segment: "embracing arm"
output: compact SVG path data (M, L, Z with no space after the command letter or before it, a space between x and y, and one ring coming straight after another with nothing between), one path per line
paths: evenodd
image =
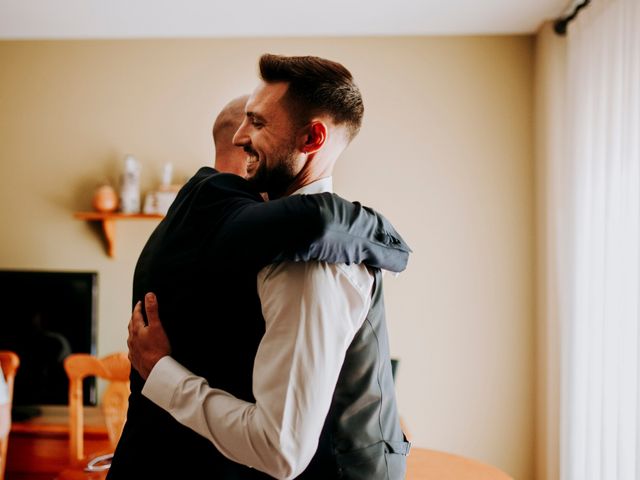
M388 220L375 211L356 202L349 202L334 194L324 193L310 195L296 195L263 203L247 202L237 209L223 239L226 245L239 251L246 261L260 267L283 260L304 261L315 260L333 263L362 263L398 273L406 268L410 249Z
M156 307L147 305L148 327L144 328L141 314L131 318L139 326L130 330L130 346L133 366L145 375L150 371L142 393L183 424L211 441L222 454L233 461L251 466L277 478L294 478L305 469L315 452L347 348L363 321L370 304L370 291L373 281L365 267L310 262L306 263L285 263L268 267L261 272L259 286L266 326L266 331L256 355L253 378L254 403L243 401L226 392L209 386L204 378L196 376L171 358L141 346L161 329ZM288 300L283 302L279 293L284 288L288 293ZM139 366L141 357L149 360L146 366ZM331 302L320 301L329 297ZM152 352L149 358L144 352Z

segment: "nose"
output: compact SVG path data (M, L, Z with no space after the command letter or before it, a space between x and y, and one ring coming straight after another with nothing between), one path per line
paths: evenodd
M241 147L246 145L250 143L249 138L246 127L248 123L246 116L238 129L235 133L232 141L235 146Z

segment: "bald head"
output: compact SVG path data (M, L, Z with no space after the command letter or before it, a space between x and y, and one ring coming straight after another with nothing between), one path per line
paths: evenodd
M246 177L247 155L242 148L233 145L233 137L243 120L245 115L245 105L250 95L245 95L232 100L224 107L215 120L213 127L213 137L215 146L216 156L215 166L218 171L227 173L231 173Z

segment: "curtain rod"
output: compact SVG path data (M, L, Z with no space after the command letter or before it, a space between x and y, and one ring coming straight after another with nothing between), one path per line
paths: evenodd
M567 29L568 24L577 17L578 13L584 8L590 4L591 0L585 0L578 4L570 15L557 19L554 23L554 30L557 34L562 36L566 35Z

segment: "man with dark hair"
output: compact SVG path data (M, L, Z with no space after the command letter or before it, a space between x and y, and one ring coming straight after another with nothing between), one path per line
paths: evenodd
M316 57L286 57L270 54L265 54L260 58L259 67L262 80L268 83L286 82L289 86L285 98L294 117L294 121L300 125L304 123L313 116L322 113L328 113L335 123L346 127L350 141L356 136L360 129L364 112L363 100L350 72L342 65L336 62Z
M266 328L255 357L253 373L254 403L240 400L181 366L169 355L171 351L156 312L164 303L148 297L149 328L143 328L140 307L135 311L130 324L130 348L134 367L149 377L142 393L181 422L210 440L228 459L253 467L276 478L335 479L404 479L406 453L410 449L400 427L391 372L380 270L368 270L364 265L320 262L295 263L284 261L266 266L258 274L258 291ZM331 190L333 165L361 126L363 101L350 73L340 64L315 57L287 57L265 54L260 60L261 82L247 102L245 118L233 140L249 155L248 178L260 191L267 191L272 202L289 195L306 197ZM214 471L212 478L228 478Z
M132 360L131 389L127 419L109 474L109 479L154 478L190 478L243 479L266 478L265 473L229 460L239 450L251 449L254 442L270 467L260 469L281 476L274 468L284 470L279 456L271 457L259 435L244 428L250 416L264 425L280 415L271 406L280 403L281 393L280 385L269 386L275 372L265 363L269 371L260 376L258 348L275 349L286 355L291 332L283 332L283 342L260 341L274 335L273 329L266 333L256 289L256 277L265 265L289 259L306 261L313 259L331 262L366 262L372 266L400 270L407 264L408 248L385 220L368 210L327 193L316 195L298 195L264 203L257 190L241 177L203 167L181 190L166 217L154 232L141 253L134 276L135 318L142 322L142 311L139 300L146 298L148 305L149 328L134 329L153 335L160 332L165 342L150 342L163 353L156 357L148 368L140 361L132 342L130 356ZM175 388L187 396L194 383L184 384L181 379L195 376L217 388L208 392L222 416L218 418L218 426L226 430L227 447L215 449L210 442L179 423L151 401ZM246 122L246 116L236 117L241 98L224 108L214 127L217 168L233 168L234 163L240 162L239 174L247 165L247 155L238 147L226 148L238 124ZM339 315L333 315L339 323L350 323ZM314 417L321 426L326 413ZM267 443L273 439L273 429L269 428ZM161 309L162 325L157 319L157 308ZM287 432L281 432L287 443L291 438ZM266 351L269 362L276 357Z

